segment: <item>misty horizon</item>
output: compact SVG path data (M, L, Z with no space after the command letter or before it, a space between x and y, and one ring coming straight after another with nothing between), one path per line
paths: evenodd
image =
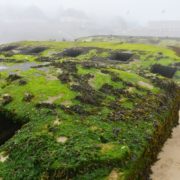
M177 11L180 3L176 0L168 0L162 1L163 0L154 1L156 0L148 1L138 0L134 1L130 0L124 1L113 0L95 1L79 0L75 1L69 0L53 0L49 1L45 0L29 0L25 1L21 0L0 0L0 42L8 42L26 40L63 40L61 39L73 40L80 37L98 35L118 35L141 36L145 36L180 37L180 13Z

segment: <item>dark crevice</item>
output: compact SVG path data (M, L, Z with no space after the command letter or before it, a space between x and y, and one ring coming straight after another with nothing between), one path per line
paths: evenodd
M31 55L36 55L41 53L47 49L47 47L43 47L39 46L40 47L27 47L20 50L20 54Z
M157 74L159 74L163 76L168 78L172 78L176 72L177 70L177 69L172 67L160 65L161 64L154 64L151 68L151 72Z
M111 55L110 60L122 61L126 62L124 61L129 61L133 56L133 54L129 52L113 52Z
M19 46L14 45L10 45L8 46L4 46L0 47L0 52L5 52L13 50L17 48Z
M68 49L63 52L63 56L71 57L75 57L80 56L83 52L83 50L78 48L71 48L73 49Z
M13 121L0 113L0 146L2 145L13 136L16 132L18 130L21 128L22 124L13 122Z

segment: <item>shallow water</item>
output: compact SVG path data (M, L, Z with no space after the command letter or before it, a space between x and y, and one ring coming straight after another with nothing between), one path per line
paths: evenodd
M154 180L180 180L180 125L179 125L173 130L172 137L169 139L168 139L163 148L161 152L159 153L158 158L159 159L152 167L152 172L151 179ZM179 115L180 118L180 114L180 111L179 114ZM180 121L179 117L179 119L179 123Z
M6 71L4 70L8 71L17 70L25 71L29 69L33 66L38 65L36 63L32 62L28 62L26 63L20 63L8 66L3 64L1 65L0 66L0 71Z
M0 63L0 72L5 71L13 71L17 70L26 71L33 67L42 64L40 65L48 64L46 63L39 63L41 64L34 62L27 62L23 63L20 63L12 65L6 65L2 63L1 65ZM36 68L43 71L47 70L47 68L45 67L41 67L43 68Z
M0 66L0 71L5 70L9 67L6 66Z

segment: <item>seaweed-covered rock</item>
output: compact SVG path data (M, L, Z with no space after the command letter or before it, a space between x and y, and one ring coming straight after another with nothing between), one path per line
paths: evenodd
M2 100L1 101L3 105L9 104L13 99L11 95L9 94L5 94L3 95L2 96Z
M118 97L119 97L123 94L125 94L125 93L124 89L116 88L114 88L114 87L110 85L105 83L100 89L100 91L106 94L110 95L114 95Z
M115 74L111 74L111 80L115 82L119 82L123 80L121 79L116 75Z
M126 111L124 110L117 110L119 111L115 111L109 115L109 120L114 121L126 121L128 116Z
M22 86L27 84L27 81L23 79L20 79L19 81L19 85L21 85Z
M81 64L83 68L88 69L95 67L95 64L93 62L89 62L85 61L87 62L82 62Z
M47 102L43 101L45 102L40 102L37 104L36 105L37 108L41 108L54 109L56 108L56 105L50 102Z
M180 88L179 87L173 80L169 79L161 79L157 77L153 79L153 81L156 85L162 89L164 89L168 95L173 95L174 93L174 92L178 91L176 90Z
M14 81L15 81L22 78L20 75L16 74L10 74L7 79L7 81L11 82Z
M56 60L58 59L54 57L50 57L46 56L48 57L44 56L38 56L40 57L36 58L36 61L41 62L51 62Z
M28 102L30 102L34 97L34 95L30 93L25 93L24 98L23 96L23 101Z
M108 94L112 94L114 90L113 86L112 86L108 84L104 84L100 89L101 92Z
M58 79L61 80L62 83L67 83L71 81L70 76L70 74L68 73L65 73L58 75Z
M121 129L119 128L113 128L113 134L116 139L119 135L121 131Z
M64 62L59 62L55 63L57 62L52 63L53 66L59 68L60 68L64 71L62 72L75 73L77 72L77 66L76 68L77 63L70 61L62 61Z
M112 73L108 70L104 69L100 71L105 74L109 74Z
M166 133L178 122L179 100L179 91L175 81L179 82L179 71L173 79L168 79L150 72L149 64L153 64L157 57L161 48L154 46L152 51L145 51L149 46L144 45L136 46L129 44L126 46L114 43L76 43L79 45L104 47L109 48L101 52L96 51L78 58L66 57L61 59L55 55L66 47L71 47L76 44L75 42L57 43L49 42L20 42L16 52L13 50L14 54L24 48L43 46L48 48L45 53L31 54L36 56L29 56L22 54L12 57L15 58L14 62L12 66L7 63L8 68L0 72L0 121L3 117L4 121L13 120L13 122L22 123L27 122L17 134L0 147L0 157L2 152L6 151L9 157L0 168L0 179L12 179L12 173L14 179L98 179L119 178L125 175L127 179L147 179L148 175L143 172L150 166L152 155L157 155L156 150L164 138L164 140L170 135ZM108 60L109 53L113 52L113 48L117 48L116 52L122 52L122 47L127 50L138 48L132 52L139 55L140 60L125 64L135 57L134 56L126 61L112 61ZM46 54L56 59L47 64L43 63L39 63L33 67L38 68L48 66L44 69L31 69L21 70L15 61L20 62L24 60L28 63L37 58L42 57L41 61L50 61L42 58ZM169 51L163 50L164 57L169 55L168 60L172 65L179 61L178 57ZM6 58L2 52L1 57L3 59L10 60L11 58ZM16 74L8 78L8 72ZM96 56L102 60L98 61L93 60ZM144 55L140 54L140 50L144 51ZM157 62L162 64L162 60Z
M77 100L79 100L84 103L91 104L96 106L100 105L103 99L103 98L104 97L99 94L95 92L88 93L88 91L86 94L84 91L81 95L76 97Z
M60 106L61 108L62 109L66 112L70 114L72 114L76 113L80 115L86 115L90 114L86 111L84 109L81 105L75 105L68 107L62 105Z

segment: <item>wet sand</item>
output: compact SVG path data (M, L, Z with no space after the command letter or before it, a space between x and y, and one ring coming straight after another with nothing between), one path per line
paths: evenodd
M173 130L172 137L169 139L168 139L158 157L159 160L153 165L152 170L153 174L152 172L151 179L154 180L180 180L180 125ZM180 116L180 111L179 113L179 118ZM180 117L179 120L180 122Z

